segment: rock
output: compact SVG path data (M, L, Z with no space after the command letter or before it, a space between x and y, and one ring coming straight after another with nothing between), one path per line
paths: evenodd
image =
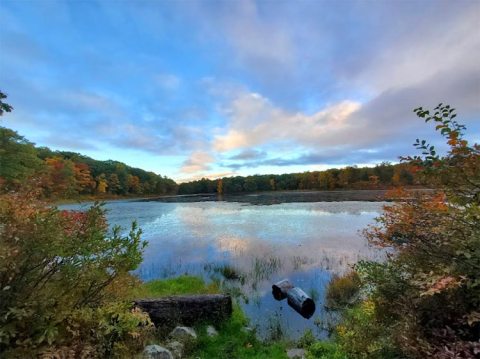
M208 326L207 326L206 330L207 334L209 337L213 337L218 335L218 331L212 326L210 325Z
M149 345L144 348L143 354L143 358L146 359L174 359L174 358L171 352L167 349L158 345Z
M170 334L171 338L182 343L194 341L197 339L197 335L194 329L193 329L189 327L185 327L177 326Z
M167 342L166 346L169 350L170 349L175 359L181 359L185 348L184 344L178 341L172 341L168 343Z
M287 357L291 359L304 359L306 358L306 354L304 349L294 348L295 349L291 349L287 350Z

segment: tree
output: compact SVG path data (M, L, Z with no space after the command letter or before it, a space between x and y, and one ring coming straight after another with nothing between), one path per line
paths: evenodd
M272 178L269 180L270 188L273 191L277 190L276 189L276 185L275 180L276 179Z
M108 187L108 183L106 179L106 177L104 173L103 173L96 177L96 189L97 193L103 194L106 193Z
M3 100L7 98L7 95L0 91L0 116L1 116L6 112L11 112L13 109L13 107L5 102Z
M121 189L121 186L120 181L117 174L115 173L113 173L108 176L108 181L107 179L108 184L108 188L109 192L115 194L119 194Z
M95 188L95 182L92 177L90 171L89 166L84 163L74 163L74 175L77 193L92 193Z
M44 161L47 167L48 179L48 188L46 188L47 194L67 198L71 197L78 193L75 178L75 164L70 160L57 156L48 158Z
M250 176L245 179L245 181L243 187L246 192L253 192L257 190L257 185L254 177L252 176Z
M38 159L34 145L16 132L10 129L4 127L0 127L0 176L7 184L19 185L29 177L41 169L42 165L42 161Z
M340 172L338 177L339 185L344 188L348 188L352 183L356 182L355 173L356 175L355 170L357 170L353 167L347 167L343 169Z
M221 178L217 180L217 193L218 195L222 195L223 193L223 181Z
M355 266L362 279L367 299L360 307L348 313L339 331L339 339L351 358L382 358L397 357L420 358L477 358L480 351L480 230L480 144L470 145L464 138L465 127L456 121L455 109L441 104L431 112L422 108L415 109L415 113L427 122L435 122L437 131L443 135L449 147L448 153L442 157L437 154L436 149L424 140L416 139L415 146L423 152L421 156L402 158L408 165L415 167L436 189L435 193L411 198L400 189L391 196L403 199L385 207L384 215L378 218L378 225L372 226L365 232L370 243L389 250L388 260L382 263L372 262L362 262Z
M135 194L141 193L141 186L139 177L131 175L128 175L127 179L128 191Z

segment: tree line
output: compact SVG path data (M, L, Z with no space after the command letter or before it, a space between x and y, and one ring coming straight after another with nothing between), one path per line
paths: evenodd
M316 171L276 175L261 175L226 177L213 180L205 178L199 180L178 184L178 194L215 193L220 194L236 194L245 192L266 191L303 190L324 190L347 189L379 189L394 186L401 186L422 185L422 179L416 176L416 168L408 163L394 164L385 162L373 167L361 167L351 166L341 169L330 169L323 171Z
M42 188L46 197L55 198L73 198L80 195L143 195L153 194L157 195L172 194L177 193L177 184L170 178L137 168L130 167L121 162L111 160L105 161L99 161L78 153L63 151L54 151L46 147L37 147L32 143L12 129L0 127L0 188L7 190L17 188L34 177L38 186Z

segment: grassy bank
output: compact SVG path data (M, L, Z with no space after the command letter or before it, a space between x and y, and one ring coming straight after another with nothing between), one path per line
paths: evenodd
M283 359L287 357L286 353L287 348L302 347L307 351L307 358L340 359L346 359L346 357L334 343L316 341L311 332L307 332L297 343L279 340L262 341L258 339L254 330L248 328L248 320L239 305L235 303L231 318L218 326L219 336L209 337L206 332L206 325L200 325L195 328L199 337L197 342L188 354L186 358L200 358L205 359L216 358L220 359L247 358ZM192 276L181 276L176 278L146 282L141 284L136 293L137 297L151 298L172 295L199 294L209 294L220 293L221 289L214 283L207 284L201 278ZM157 338L160 342L162 338Z
M283 342L272 342L266 343L257 339L254 331L246 329L248 325L248 321L239 305L234 303L233 313L230 319L224 322L217 328L219 335L215 337L208 337L205 325L200 325L195 328L200 338L187 356L190 358L247 358L287 358L285 350L287 344ZM182 276L170 279L150 281L142 284L135 295L147 298L172 295L195 294L212 294L221 292L220 288L214 283L207 284L201 278L192 276Z

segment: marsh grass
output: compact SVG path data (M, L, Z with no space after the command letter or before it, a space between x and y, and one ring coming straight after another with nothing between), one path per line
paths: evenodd
M267 257L255 257L252 262L252 270L250 274L253 281L257 282L268 279L279 270L282 266L282 262L280 258L273 256Z
M240 271L240 270L229 264L222 264L220 265L213 265L210 270L221 275L227 280L237 280L241 282L243 284L245 281L245 274ZM206 267L208 268L208 264Z
M218 329L219 333L218 337L209 337L204 326L196 329L199 335L197 344L188 358L195 358L208 359L212 358L225 359L237 358L254 359L282 359L287 358L286 353L286 343L282 341L266 342L259 340L256 336L255 330L244 330L248 324L248 320L239 306L235 305L231 319L221 324Z
M300 269L310 263L308 257L304 256L293 256L292 258L291 256L291 261L293 270L295 270L295 271Z
M285 329L282 324L281 315L277 312L275 312L268 320L267 342L268 341L270 342L285 341L287 337L286 334Z
M207 284L202 278L194 276L185 275L169 279L148 281L150 282L142 283L135 293L136 297L150 298L174 295L201 294L213 294L220 293L220 289L217 283L213 282Z

